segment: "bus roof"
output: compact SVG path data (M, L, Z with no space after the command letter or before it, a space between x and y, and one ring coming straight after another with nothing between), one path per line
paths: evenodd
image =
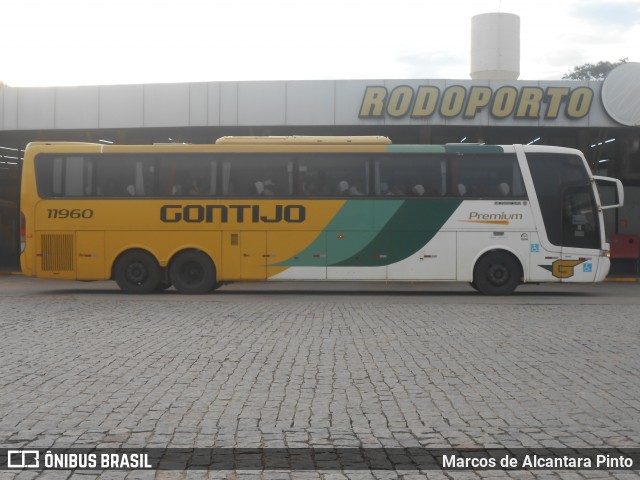
M346 145L352 144L359 145L387 145L392 143L388 137L381 136L294 136L225 136L217 139L215 143L219 145L255 144L270 145Z
M439 154L488 154L513 153L516 145L503 145L464 143L432 144L393 144L387 136L293 136L225 136L220 138L213 144L199 144L169 143L141 145L88 143L84 142L48 142L38 141L29 143L26 150L35 152L114 153L147 153L152 149L158 152L174 152L178 151L189 152L274 152L313 151L316 147L319 151L336 152L351 152L356 151L422 154L426 153ZM521 145L526 152L551 152L580 153L575 149L542 145Z

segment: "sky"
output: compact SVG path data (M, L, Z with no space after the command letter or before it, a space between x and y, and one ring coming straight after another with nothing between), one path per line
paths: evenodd
M613 62L626 57L630 61L640 61L640 0L306 0L1 0L2 19L0 57L0 80L13 87L224 81L382 79L470 79L471 16L492 12L514 13L520 16L520 80L558 80L577 65L605 60Z

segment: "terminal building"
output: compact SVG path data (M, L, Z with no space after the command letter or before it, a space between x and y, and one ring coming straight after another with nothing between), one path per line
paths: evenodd
M541 80L519 80L519 18L513 14L481 14L472 19L471 79L374 79L352 80L220 82L32 88L0 88L0 264L15 265L19 240L18 215L20 164L25 147L30 141L71 141L120 144L179 143L214 143L217 138L228 135L385 135L396 144L484 143L489 144L544 144L577 148L584 153L594 173L621 178L625 187L625 206L607 215L608 234L640 235L640 63L625 63L613 70L603 81Z

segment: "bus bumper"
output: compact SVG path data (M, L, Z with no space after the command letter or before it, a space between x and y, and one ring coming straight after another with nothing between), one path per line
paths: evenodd
M610 260L608 256L604 255L599 258L598 265L594 282L600 282L604 281L608 274L610 269Z

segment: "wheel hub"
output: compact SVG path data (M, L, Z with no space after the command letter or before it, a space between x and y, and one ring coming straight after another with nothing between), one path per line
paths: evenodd
M127 267L126 272L127 279L134 284L141 284L147 277L148 273L146 269L143 264L139 263L132 263Z
M503 285L508 281L509 277L509 273L505 266L497 264L499 265L492 265L488 270L488 277L489 281L495 285Z

